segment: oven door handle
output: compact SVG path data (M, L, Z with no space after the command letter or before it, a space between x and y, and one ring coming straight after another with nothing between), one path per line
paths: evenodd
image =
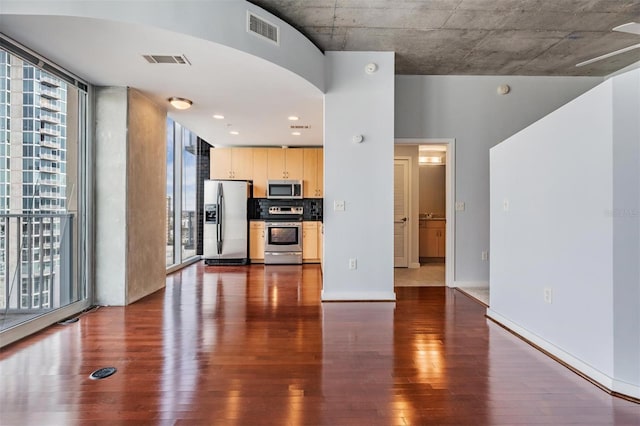
M267 252L272 256L283 256L296 255L300 255L303 253L301 252Z
M223 187L222 182L218 182L217 203L218 214L217 233L217 251L218 255L222 255L223 237L223 216L224 218L223 210L224 202Z

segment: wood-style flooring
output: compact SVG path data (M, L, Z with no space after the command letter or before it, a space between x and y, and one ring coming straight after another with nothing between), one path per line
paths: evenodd
M205 267L199 263L167 277L167 288L127 307L104 307L82 316L78 323L53 327L4 349L0 355L0 425L497 425L640 425L640 405L612 397L483 317L485 307L461 293L444 287L396 287L397 302L350 303L320 303L321 275L318 265L298 266ZM117 374L102 380L89 380L90 372L105 366L117 367Z

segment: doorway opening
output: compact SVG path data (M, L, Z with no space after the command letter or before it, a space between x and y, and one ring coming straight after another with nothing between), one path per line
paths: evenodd
M394 152L394 286L454 286L454 199L454 181L455 152L453 139L397 139Z

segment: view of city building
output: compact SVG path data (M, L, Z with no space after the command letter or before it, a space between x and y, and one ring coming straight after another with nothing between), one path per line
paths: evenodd
M166 142L167 150L167 179L166 194L167 204L166 211L167 217L166 226L166 263L167 267L180 263L191 258L197 254L197 216L196 212L197 170L197 136L192 132L170 118L167 118L167 138ZM180 224L180 229L175 229L176 223ZM175 234L179 238L174 238Z
M0 306L3 310L48 309L57 307L61 304L60 268L61 240L68 224L64 216L67 209L66 201L67 153L67 84L60 79L36 67L5 51L0 50L0 272Z

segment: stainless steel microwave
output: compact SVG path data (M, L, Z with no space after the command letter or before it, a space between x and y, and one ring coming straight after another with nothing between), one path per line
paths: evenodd
M268 180L267 185L267 198L272 199L302 199L303 197L302 180Z

